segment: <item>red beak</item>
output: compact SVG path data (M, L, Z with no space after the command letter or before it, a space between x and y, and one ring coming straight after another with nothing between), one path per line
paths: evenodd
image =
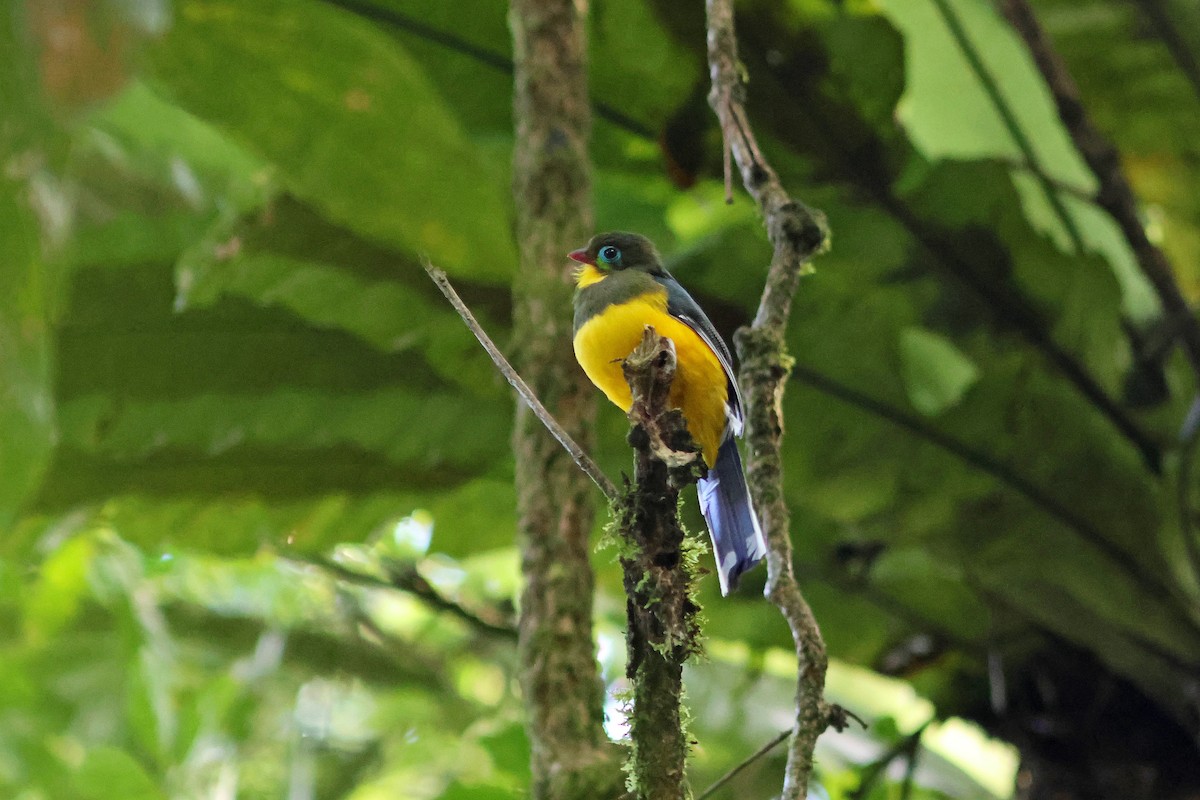
M595 259L589 256L586 250L580 249L569 253L568 257L576 262L595 265Z

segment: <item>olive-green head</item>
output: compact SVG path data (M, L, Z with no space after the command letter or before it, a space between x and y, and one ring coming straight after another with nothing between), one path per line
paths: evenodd
M605 274L623 270L638 270L654 274L661 274L665 272L659 254L651 241L645 237L638 234L623 232L609 232L594 236L584 249L574 251L569 254L570 258L585 265L580 274L587 272L587 265Z
M575 276L577 288L574 301L574 325L576 332L587 321L611 305L621 304L646 293L666 293L662 281L670 278L652 241L640 235L623 232L611 232L593 236L586 248L570 252L569 257L581 264Z

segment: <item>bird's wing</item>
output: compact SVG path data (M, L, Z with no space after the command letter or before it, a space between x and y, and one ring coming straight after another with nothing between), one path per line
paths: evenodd
M729 394L727 402L727 412L733 433L740 436L742 430L744 401L734 373L732 356L726 344L702 309L683 287L670 275L663 276L655 275L655 280L666 288L668 295L668 313L685 324L699 335L714 353L723 367L729 387Z

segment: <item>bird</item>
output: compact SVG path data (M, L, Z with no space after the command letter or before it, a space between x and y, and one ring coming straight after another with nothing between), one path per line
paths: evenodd
M568 253L568 257L579 264L575 273L573 346L576 358L589 379L617 406L627 413L632 405L631 390L623 374L622 363L642 340L646 325L673 342L678 365L668 398L669 406L680 409L690 434L699 447L708 473L698 481L699 502L710 533L722 596L736 588L741 575L766 558L766 544L752 503L736 441L744 425L744 402L734 376L730 351L703 310L665 267L653 243L642 235L625 232L611 232L595 235L584 248Z

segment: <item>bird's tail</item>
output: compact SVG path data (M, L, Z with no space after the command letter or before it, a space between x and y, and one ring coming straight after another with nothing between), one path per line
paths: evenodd
M709 528L722 592L725 596L736 587L740 575L753 567L766 556L766 547L757 517L752 506L740 456L733 437L729 437L720 446L715 464L706 477L697 482L701 509Z

